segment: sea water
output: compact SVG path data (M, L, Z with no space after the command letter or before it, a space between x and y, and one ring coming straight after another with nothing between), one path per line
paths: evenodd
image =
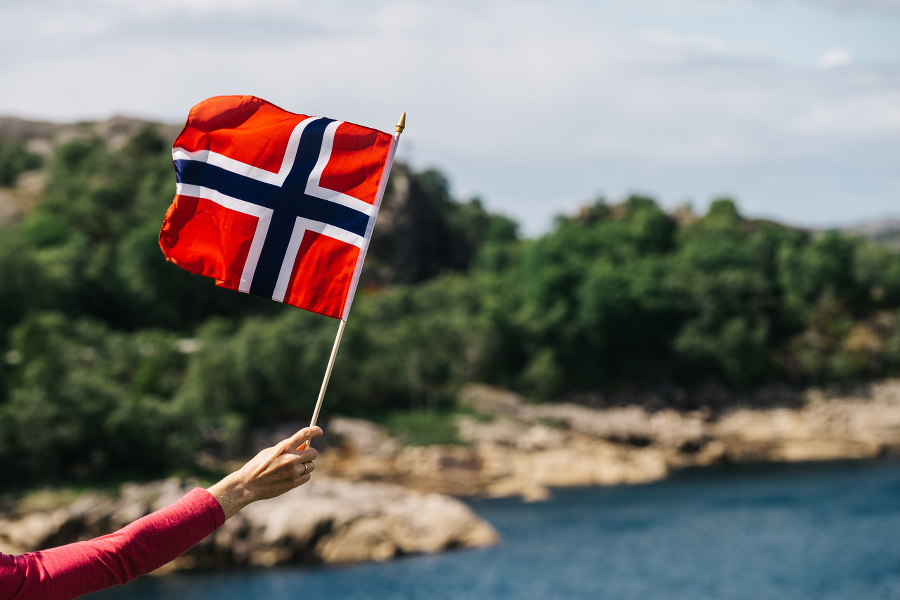
M900 463L885 461L719 468L682 472L665 481L641 486L555 490L549 502L527 503L514 499L474 501L470 506L498 529L502 539L496 547L406 558L386 563L333 567L297 567L142 578L131 584L89 596L95 600L205 599L435 599L614 599L719 600L768 599L863 600L900 599Z

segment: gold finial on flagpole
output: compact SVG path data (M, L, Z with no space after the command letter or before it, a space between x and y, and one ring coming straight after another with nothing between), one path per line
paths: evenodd
M402 133L405 128L406 114L404 111L397 125L396 126L396 131L398 135Z

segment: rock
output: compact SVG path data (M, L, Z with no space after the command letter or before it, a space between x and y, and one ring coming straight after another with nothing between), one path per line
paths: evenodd
M870 386L858 395L831 397L816 389L807 392L805 405L799 409L750 410L740 409L725 415L710 427L710 435L726 442L728 459L735 462L760 461L808 461L871 458L900 451L900 381L885 381Z
M329 436L333 438L338 446L345 448L363 448L378 455L392 455L397 453L401 446L397 441L389 437L383 427L362 419L355 419L340 417L332 417L328 423Z
M463 387L459 394L459 403L462 407L483 415L497 415L516 416L521 411L525 404L521 397L512 392L486 385L474 384Z
M446 496L413 492L396 485L377 483L356 483L317 475L310 483L277 498L252 504L230 519L217 531L164 569L203 569L231 566L269 566L292 562L348 562L387 559L406 554L432 553L455 548L479 547L496 543L498 535L489 524L478 517L463 503ZM97 536L113 531L142 516L176 501L194 486L194 482L170 479L164 481L124 486L118 499L93 493L51 513L39 512L1 521L0 547L7 553L20 553Z
M432 553L447 549L483 546L496 543L497 535L491 526L480 519L465 505L446 496L434 494L409 494L396 486L384 484L355 484L353 494L340 494L348 504L335 503L328 486L338 486L332 489L342 489L348 483L331 480L322 489L300 488L306 491L305 503L328 503L315 509L333 512L335 531L325 534L316 545L316 552L323 562L349 562L363 560L384 560L395 556L416 553Z
M60 510L47 514L37 513L27 515L20 519L0 521L0 531L2 531L2 552L16 554L44 546L62 529L66 522L66 516L65 511Z
M220 553L232 552L228 560L231 564L256 566L290 562L323 562L327 563L384 560L400 555L437 552L448 549L474 547L495 544L498 536L491 526L479 518L463 503L445 496L412 492L396 485L377 483L358 483L317 476L313 482L277 498L249 506L213 536L212 542ZM247 547L238 541L252 539L252 545Z

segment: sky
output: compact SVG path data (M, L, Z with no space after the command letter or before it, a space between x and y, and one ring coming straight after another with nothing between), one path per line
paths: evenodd
M847 226L900 214L900 0L424 0L159 0L136 2L129 0L0 0L0 115L54 121L99 120L122 114L180 125L193 104L219 94L254 94L293 112L345 120L392 132L401 112L409 113L397 156L415 169L437 168L447 175L456 198L480 197L488 208L516 219L527 236L547 232L557 214L570 214L601 197L615 203L636 192L654 197L666 210L688 202L701 214L715 197L733 197L744 215L815 227Z

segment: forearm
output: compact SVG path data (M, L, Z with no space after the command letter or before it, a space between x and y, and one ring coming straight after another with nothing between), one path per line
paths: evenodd
M4 556L0 573L0 599L64 599L73 598L117 584L121 584L154 570L181 555L224 523L225 517L220 505L208 491L197 488L174 504L140 519L114 533L87 541L13 557Z
M252 502L277 496L308 481L315 466L316 450L307 447L309 439L322 435L320 427L308 427L273 447L263 450L241 468L206 490L197 488L173 505L145 517L112 534L84 542L18 556L0 555L0 600L59 599L73 598L114 585L123 583L156 569L179 556L221 526L227 518Z

